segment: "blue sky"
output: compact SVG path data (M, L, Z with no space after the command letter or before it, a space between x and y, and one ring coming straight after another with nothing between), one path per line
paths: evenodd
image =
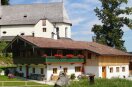
M73 24L72 29L72 38L76 40L91 41L92 41L92 36L94 35L91 31L92 26L95 24L101 24L101 23L95 15L95 12L93 11L96 7L100 7L101 5L99 1L97 0L62 0L64 1L64 3L70 18ZM125 26L123 29L124 33L123 39L125 40L125 45L127 49L129 52L132 51L132 30L131 30ZM23 4L40 3L45 3L54 2L58 2L63 1L61 0L10 0L10 3L13 4ZM126 6L131 6L132 8L131 2L132 4L132 0L127 0L129 1L127 5L123 5L122 8ZM127 16L132 19L132 15Z

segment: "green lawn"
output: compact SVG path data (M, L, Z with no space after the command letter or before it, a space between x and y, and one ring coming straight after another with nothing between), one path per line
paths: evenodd
M132 81L123 79L95 79L95 84L91 85L90 86L88 79L82 79L84 80L76 81L71 81L70 86L67 87L132 87ZM26 83L22 82L16 82L18 83L14 82L6 82L5 85L6 86L17 86L15 85L20 86L22 86ZM4 76L0 76L0 81L18 81L22 81L22 80L14 78L15 79L8 79L8 77ZM41 85L39 86L33 86L36 87L54 87L52 86L39 84L34 82L29 82L26 84L30 87L30 85ZM0 86L2 86L2 83L0 82Z
M17 78L11 79L7 78L9 77L4 76L0 76L0 81L21 81L23 82L5 82L4 85L5 86L24 86L25 84L24 80L16 79ZM37 85L33 87L51 87L53 86L43 85L38 83L32 82L28 81L30 82L27 82L27 85L30 87L32 85ZM2 86L2 82L0 82L0 86ZM38 85L40 86L37 86Z
M83 79L85 80L75 81L71 82L70 86L68 87L132 87L132 81L123 79L97 79L95 80L95 84L91 85L89 83L87 79Z

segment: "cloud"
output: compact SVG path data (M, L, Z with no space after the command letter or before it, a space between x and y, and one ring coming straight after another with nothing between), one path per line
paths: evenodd
M73 3L71 6L71 8L76 9L83 9L87 10L88 9L88 5L87 5L83 3Z
M82 17L78 18L72 19L73 26L78 25L82 22L85 21L85 18L80 18Z
M43 3L45 1L43 0L37 0L32 3Z

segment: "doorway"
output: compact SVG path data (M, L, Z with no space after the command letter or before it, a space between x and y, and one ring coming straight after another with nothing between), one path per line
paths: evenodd
M106 67L104 65L102 68L102 78L106 78Z

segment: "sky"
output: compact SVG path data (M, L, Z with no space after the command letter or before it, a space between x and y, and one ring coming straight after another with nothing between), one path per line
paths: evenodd
M61 2L63 1L65 5L65 7L72 22L72 38L75 40L88 41L92 41L92 36L94 36L94 34L91 30L94 24L101 24L101 23L96 16L95 11L94 13L94 9L97 7L100 7L101 6L101 2L100 4L99 0L10 0L10 3L13 4L24 4L41 3L46 3L57 2ZM126 27L123 27L124 34L123 39L124 41L125 39L125 47L126 47L128 52L132 52L132 30L125 26ZM128 4L127 5L123 4L121 8L124 8L126 6L131 6L132 8L132 0L128 0ZM132 19L132 15L128 15L130 16L126 16Z

